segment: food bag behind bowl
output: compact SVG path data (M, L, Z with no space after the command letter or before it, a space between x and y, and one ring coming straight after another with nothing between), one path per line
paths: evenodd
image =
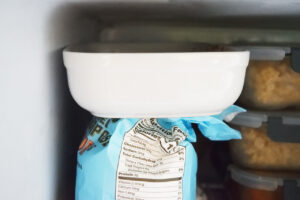
M194 149L191 143L196 141L195 133L192 128L192 123L197 123L200 130L207 137L213 140L218 140L239 139L240 135L238 131L233 130L224 123L223 119L228 120L232 119L234 115L244 110L235 106L231 106L221 114L213 116L201 117L179 118L167 118L157 119L153 118L143 119L115 119L94 117L89 126L86 135L79 148L78 155L76 187L76 200L108 200L119 199L146 200L157 199L192 200L196 199L196 185L197 157Z

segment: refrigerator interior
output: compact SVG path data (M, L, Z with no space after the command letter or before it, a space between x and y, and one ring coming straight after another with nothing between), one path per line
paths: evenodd
M171 1L164 0L148 1L77 1L73 0L65 1L61 0L47 1L3 1L0 7L1 40L1 52L0 61L1 65L0 82L1 95L0 102L0 122L2 143L1 148L1 186L0 199L74 199L74 191L76 167L76 155L77 149L91 115L76 104L69 92L65 68L62 63L62 49L69 44L97 41L105 42L180 42L241 45L264 45L297 47L300 43L300 2L291 0L285 1L208 1L204 0L186 1L177 0ZM201 137L195 147L199 153L199 182L205 182L213 188L219 189L226 172L225 166L230 162L225 142L211 142Z

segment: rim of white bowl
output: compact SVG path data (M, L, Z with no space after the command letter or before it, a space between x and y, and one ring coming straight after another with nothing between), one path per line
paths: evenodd
M199 53L203 54L208 53L218 54L220 53L225 54L248 53L250 52L246 50L242 50L236 51L233 48L228 51L210 51L206 49L209 45L194 43L102 43L96 42L98 43L77 44L68 46L62 51L65 53L88 54L166 54L164 53L172 54Z

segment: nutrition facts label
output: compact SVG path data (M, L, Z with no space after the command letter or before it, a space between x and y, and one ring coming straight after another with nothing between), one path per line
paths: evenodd
M130 131L125 134L120 155L117 173L116 190L116 200L182 200L182 179L184 170L185 156L185 147L177 145L187 137L179 128L175 127L171 130L167 130L163 128L157 123L156 119L143 119L138 122Z

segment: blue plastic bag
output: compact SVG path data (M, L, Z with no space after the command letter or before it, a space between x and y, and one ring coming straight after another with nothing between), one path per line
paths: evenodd
M129 200L166 200L192 200L196 199L196 185L197 157L191 142L196 142L196 136L191 124L196 123L203 134L205 136L212 140L221 140L240 139L241 137L239 132L227 126L222 119L231 118L236 114L245 111L237 106L231 106L219 115L202 117L146 119L114 119L94 117L87 130L86 136L79 147L78 156L76 186L76 200Z

